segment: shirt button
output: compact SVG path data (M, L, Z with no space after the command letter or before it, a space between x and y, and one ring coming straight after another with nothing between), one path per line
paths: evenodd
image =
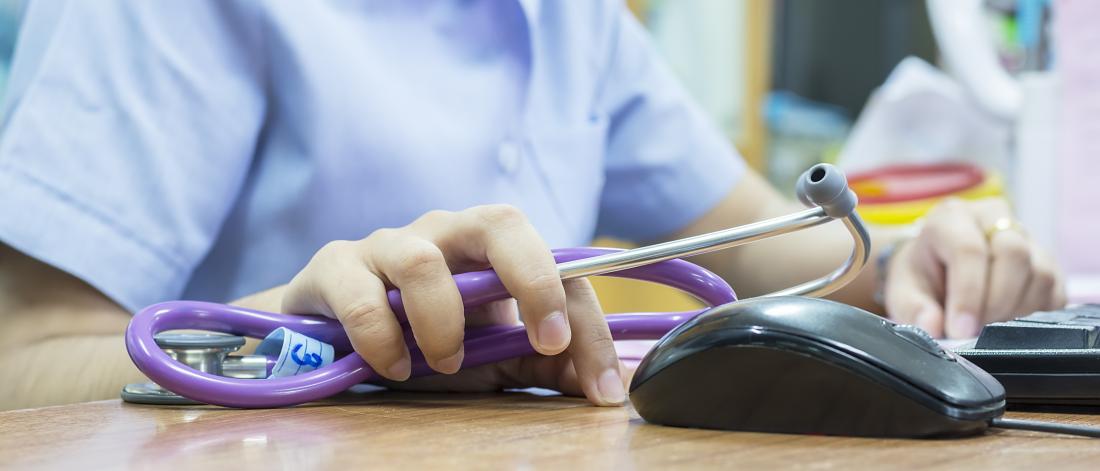
M501 143L498 147L497 158L498 164L503 172L510 175L515 173L519 167L522 154L521 146L517 143L509 140Z

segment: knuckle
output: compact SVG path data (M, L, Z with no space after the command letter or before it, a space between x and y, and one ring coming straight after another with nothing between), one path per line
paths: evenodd
M988 258L989 252L984 244L968 242L961 242L957 245L955 245L955 256L960 260L973 260L980 259L984 260Z
M348 332L361 336L376 337L385 332L388 312L388 306L375 300L363 300L348 306L341 311L340 321Z
M955 245L953 251L957 257L974 259L975 258L979 258L984 259L988 257L988 246L982 241L969 238L958 239Z
M362 240L365 242L375 242L390 241L396 239L400 232L398 229L392 228L381 228L374 231Z
M514 206L506 204L494 204L473 208L475 215L491 227L512 225L523 222L526 220L523 212Z
M422 242L408 244L405 248L401 249L398 259L399 270L407 276L414 277L422 277L429 276L447 263L441 250L433 244L424 241Z
M614 342L611 336L602 331L597 331L592 334L587 342L587 346L590 351L598 352L603 351L614 351Z
M526 281L525 284L526 289L535 295L544 296L564 295L562 282L559 276L555 273L540 273L531 275Z
M416 220L414 224L436 225L446 223L452 219L455 213L449 211L436 209L423 214Z

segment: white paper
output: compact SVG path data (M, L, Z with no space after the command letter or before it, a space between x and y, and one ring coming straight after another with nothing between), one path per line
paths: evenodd
M855 125L838 159L838 165L848 171L859 171L897 163L920 164L961 161L1007 173L1010 126L982 111L955 80L919 58L910 57L903 60L890 75L884 85L875 91Z

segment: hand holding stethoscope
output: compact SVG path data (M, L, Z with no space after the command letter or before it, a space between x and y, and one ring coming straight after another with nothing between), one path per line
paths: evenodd
M389 380L402 381L410 378L412 363L399 318L388 302L387 289L401 289L399 302L403 306L408 325L428 365L436 372L449 374L457 372L464 358L463 343L465 326L510 323L517 314L510 303L502 300L464 316L463 300L452 274L493 268L517 303L531 346L541 355L558 355L568 347L579 383L589 399L598 404L618 403L625 399L610 332L597 303L585 293L587 285L583 280L561 280L551 252L519 210L506 205L478 206L458 212L432 211L403 228L379 230L362 240L333 242L323 247L287 287L282 302L282 312L322 314L340 320L356 352L379 374Z

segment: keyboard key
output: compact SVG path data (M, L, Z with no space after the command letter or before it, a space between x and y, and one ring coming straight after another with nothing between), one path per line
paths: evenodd
M1018 350L1027 349L1083 349L1097 347L1097 339L1100 328L1094 325L1076 325L1061 323L1036 322L1029 319L1035 315L1020 320L994 323L986 326L982 331L974 348L980 349Z

